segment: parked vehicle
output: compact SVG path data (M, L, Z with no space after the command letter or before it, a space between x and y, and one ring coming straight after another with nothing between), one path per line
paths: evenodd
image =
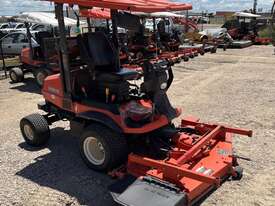
M3 23L1 24L0 25L0 30L3 29L11 28L10 27L8 23Z
M10 23L6 23L9 25L4 25L5 28L0 29L1 32L5 34L11 33L17 31L22 31L26 30L25 24L23 23L16 23L12 22Z
M31 31L49 31L49 33L52 29L51 26L42 24L33 24L30 28Z
M236 12L234 15L235 18L231 20L225 22L225 23L222 27L222 28L226 28L231 37L235 40L242 41L251 41L251 44L268 44L272 42L272 38L263 38L259 37L258 32L264 25L264 22L258 20L257 18L259 18L262 16L254 14L243 12Z
M25 73L32 73L34 76L38 85L42 87L45 78L49 75L57 73L60 71L57 67L58 63L56 60L58 53L56 50L53 31L54 32L58 31L53 29L59 24L55 18L54 14L47 13L43 12L31 12L27 13L24 13L16 18L19 21L33 23L29 29L32 36L31 48L29 48L30 44L28 40L23 40L28 44L19 50L21 66L10 69L9 74L12 83L23 81ZM71 56L73 56L76 39L72 38L68 38L69 46ZM76 21L72 19L64 18L66 27L75 25ZM27 30L25 33L27 39L27 34Z
M20 55L22 49L29 47L29 44L26 32L24 31L18 31L20 32L16 32L10 33L1 38L3 53L5 55ZM32 39L32 45L37 48L38 44L33 36ZM34 34L34 32L31 33Z

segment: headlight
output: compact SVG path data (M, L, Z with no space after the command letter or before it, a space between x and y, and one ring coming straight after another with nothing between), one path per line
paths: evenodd
M165 82L161 84L160 87L161 90L165 90L167 87L167 83Z

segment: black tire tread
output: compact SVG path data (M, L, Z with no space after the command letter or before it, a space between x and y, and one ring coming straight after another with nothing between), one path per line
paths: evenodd
M47 143L48 140L50 136L50 131L48 123L46 119L41 115L37 113L33 113L35 114L31 114L23 118L20 122L20 126L22 134L25 140L29 145L34 146L42 146ZM27 123L31 124L32 127L34 131L34 139L35 140L31 141L25 137L23 130L23 126Z
M110 151L110 160L108 164L101 168L95 167L87 162L83 151L81 150L81 154L84 158L84 160L91 169L94 169L100 171L109 171L121 165L127 158L128 153L126 140L123 134L119 134L102 125L98 123L93 123L87 127L86 128L82 136L81 137L81 143L80 145L81 149L83 148L82 144L85 138L88 134L95 133L102 137L108 146Z
M237 176L231 178L234 180L241 180L243 176L243 168L239 166L236 166L234 169L236 173Z
M212 48L211 51L212 54L217 53L217 48L215 47L216 48Z
M34 73L34 75L36 82L39 87L42 87L44 85L40 85L38 82L37 77L38 73L40 73L40 72L45 74L46 77L50 75L50 72L47 70L43 68L38 68Z
M16 67L12 68L9 72L10 80L14 83L20 82L24 80L24 73L22 69L18 67ZM12 71L13 72L16 74L17 78L17 80L12 80L11 75Z

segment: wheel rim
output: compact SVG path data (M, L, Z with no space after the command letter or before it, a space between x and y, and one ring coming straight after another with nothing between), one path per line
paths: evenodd
M17 74L16 76L15 72L11 72L10 75L12 81L16 81L17 79Z
M42 86L45 78L46 78L46 75L44 73L40 72L38 72L36 78L39 85Z
M83 145L84 153L86 157L92 164L96 165L100 165L104 163L105 159L105 150L102 144L99 140L94 137L87 137L85 140Z
M30 125L26 124L25 124L23 128L24 129L24 133L27 138L27 139L32 140L34 139L34 133Z

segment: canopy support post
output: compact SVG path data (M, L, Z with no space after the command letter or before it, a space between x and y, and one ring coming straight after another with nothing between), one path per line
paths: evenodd
M153 17L153 31L155 34L156 30L156 19L157 18Z
M55 6L55 14L58 21L59 29L59 34L60 38L59 42L60 52L60 58L61 78L63 87L64 95L63 103L63 107L67 109L71 109L72 107L72 101L71 97L72 91L70 76L70 70L69 59L67 42L66 35L66 29L64 21L63 6L63 4L56 3Z
M28 40L29 44L30 54L29 52L29 57L32 61L33 59L33 55L34 55L33 51L32 42L32 38L30 30L30 24L27 22L23 23L25 24L27 35Z
M117 14L118 14L117 10L111 10L112 26L112 31L113 29L112 34L113 41L116 47L118 47L118 36L117 21Z
M90 34L92 32L91 23L91 21L89 17L87 17L88 31Z
M107 32L110 33L110 29L109 20L107 18L106 20Z
M186 10L186 21L187 23L185 25L185 33L188 33L189 28L188 24L189 20L189 10Z
M118 12L117 10L113 10L112 8L111 12L112 24L112 37L115 47L116 49L117 47L117 52L118 58L117 56L118 61L118 65L120 68L120 60L119 55L120 51L118 39L118 31L117 26L118 28L117 24L118 26L117 16Z
M158 51L157 53L158 49L158 46L161 47L160 36L158 35L160 35L156 27L157 27L156 23L156 19L157 18L153 17L153 33L155 34L156 46L156 56L158 56Z

